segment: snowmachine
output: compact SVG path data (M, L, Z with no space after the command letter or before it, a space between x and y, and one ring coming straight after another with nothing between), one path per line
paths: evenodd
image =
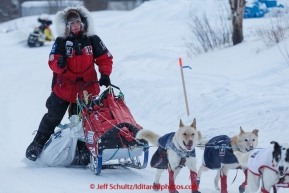
M35 28L33 32L29 34L28 40L27 42L29 47L38 47L43 46L43 45L45 41L46 37L43 33L39 28Z
M80 90L77 95L77 104L80 112L86 145L90 152L90 162L89 167L96 176L101 173L102 168L109 167L122 166L142 169L147 166L149 150L148 142L144 140L137 140L135 137L137 132L143 128L137 124L125 103L124 96L119 87L111 85L99 96L91 96L83 89L89 84L96 82L87 82ZM115 96L113 88L119 89L119 94ZM143 161L139 160L144 152Z
M52 21L48 20L40 19L39 17L38 21L42 24L38 27L36 27L32 33L30 33L28 38L27 43L29 47L38 47L43 46L45 41L51 41L52 39L52 34L50 29L49 26L50 25L52 24Z

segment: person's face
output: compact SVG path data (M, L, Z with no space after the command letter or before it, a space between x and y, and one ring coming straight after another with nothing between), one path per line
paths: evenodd
M81 29L81 25L80 21L76 20L70 23L70 30L74 33L78 33Z

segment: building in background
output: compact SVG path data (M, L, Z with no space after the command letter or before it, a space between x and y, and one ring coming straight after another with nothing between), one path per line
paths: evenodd
M21 17L26 16L46 14L55 14L59 10L63 10L65 7L70 6L83 5L91 11L108 10L131 10L135 8L147 0L72 0L74 1L66 0L0 0L0 23Z
M49 14L55 14L57 11L62 10L67 7L70 6L75 6L84 5L83 1L61 1L57 0L59 1L27 1L22 3L21 6L21 17L29 16L34 15Z
M135 8L144 2L144 0L108 0L107 10L131 10Z

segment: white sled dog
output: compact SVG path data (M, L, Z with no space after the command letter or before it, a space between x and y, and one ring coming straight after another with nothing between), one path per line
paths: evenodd
M218 170L217 174L214 180L215 188L220 191L218 184L220 177L221 179L221 193L228 193L227 188L227 174L230 169L241 169L237 159L233 152L238 151L244 153L248 152L254 149L258 144L258 134L259 130L255 129L251 132L244 132L241 126L240 129L240 134L236 135L231 138L225 135L216 136L211 139L206 143L202 161L204 161L198 171L198 180L200 184L201 176L204 171L208 171L209 169ZM247 168L243 167L242 169L245 174L245 180L239 187L239 192L242 193L245 191L245 186L247 182L247 178L246 174Z
M198 191L197 176L197 171L196 164L197 160L195 154L195 148L198 143L201 143L202 137L201 132L196 129L196 118L190 126L185 126L180 119L179 129L175 132L170 133L165 135L161 137L161 136L149 130L145 129L138 132L136 136L137 139L144 139L148 141L155 146L158 146L158 149L153 156L151 162L151 166L158 169L157 171L154 183L154 190L159 190L160 186L159 182L162 172L166 169L168 169L169 175L169 186L168 188L170 193L179 193L176 189L175 183L175 179L179 172L182 167L187 166L190 170L191 183L191 187L192 193L201 193Z
M269 193L272 187L276 193L279 187L289 188L289 146L287 143L279 144L278 142L272 141L271 144L274 144L274 148L266 148L252 152L249 152L245 154L238 152L234 152L238 160L242 167L248 168L248 183L246 187L246 193L250 193L258 191L260 186L260 182L262 179L261 192L264 193Z

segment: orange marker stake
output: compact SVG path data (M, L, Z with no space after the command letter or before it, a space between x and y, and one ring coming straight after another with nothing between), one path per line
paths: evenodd
M186 89L184 78L183 69L182 64L182 60L183 59L179 58L180 69L181 71L182 81L184 93L185 100L187 113L187 115L188 117L190 113L189 112L188 102L187 98Z

